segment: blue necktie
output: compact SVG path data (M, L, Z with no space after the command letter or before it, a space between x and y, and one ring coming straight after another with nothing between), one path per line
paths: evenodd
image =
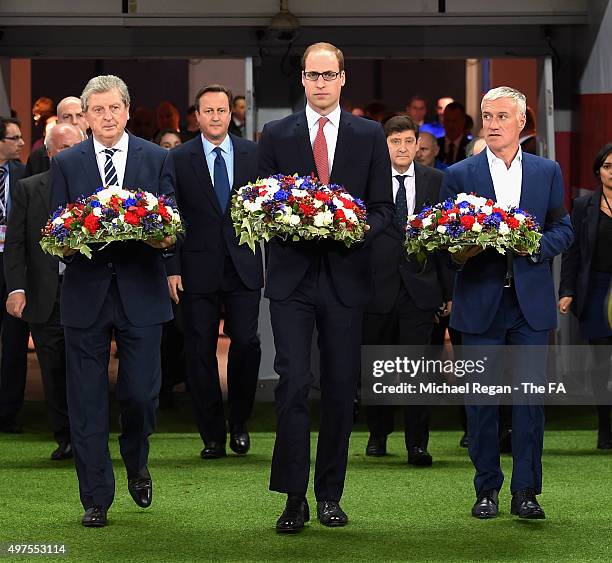
M408 215L406 190L405 183L406 175L396 175L395 177L399 183L399 188L396 197L395 221L402 231L406 229L407 219Z
M225 161L222 155L222 150L220 147L216 147L213 152L217 153L214 163L214 187L220 206L222 212L224 213L229 200L230 190L230 184Z
M6 204L6 192L5 185L8 174L8 169L4 166L0 166L0 203L1 201L0 210L0 224L5 226L6 222L6 214L5 210Z
M104 151L106 158L104 169L105 176L104 183L105 187L114 185L118 185L118 177L116 169L113 163L112 158L115 153L119 149L111 149L107 148Z

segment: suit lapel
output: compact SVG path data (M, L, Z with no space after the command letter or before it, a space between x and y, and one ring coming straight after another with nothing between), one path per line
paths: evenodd
M232 193L236 192L241 187L247 183L248 171L247 151L239 141L237 142L230 136L232 143L234 155L233 162L233 180Z
M198 136L192 141L191 150L191 161L194 172L203 192L207 196L215 210L221 215L222 214L210 175L204 152L204 150L200 136Z
M340 117L338 134L333 161L333 165L330 176L330 181L337 182L337 178L342 176L343 167L348 160L350 153L351 144L353 133L352 131L351 118L346 112L342 111Z
M477 195L491 199L496 201L496 196L490 171L486 151L482 151L480 154L470 158L470 163L469 165L472 172L472 176L475 180L474 191Z
M49 199L50 195L48 188L47 190L49 175L49 171L42 176L36 187L37 194L43 206L46 215L50 205Z
M587 233L587 247L589 251L589 256L591 256L595 248L599 221L599 215L601 194L601 190L596 190L589 199L586 211Z
M81 160L90 189L88 191L92 194L96 188L104 186L101 178L97 163L97 160L93 143L93 136L79 145L81 152L84 156Z
M301 172L302 175L308 175L312 173L317 174L317 170L315 165L313 152L310 140L305 110L301 112L298 113L292 137L295 141L295 148L300 157L299 162L304 163L304 169L301 171L285 171L285 173L290 174L297 172Z
M132 190L137 189L151 190L151 186L138 186L137 183L138 172L141 166L142 154L142 145L131 135L129 135L128 151L126 165L123 182L123 188Z

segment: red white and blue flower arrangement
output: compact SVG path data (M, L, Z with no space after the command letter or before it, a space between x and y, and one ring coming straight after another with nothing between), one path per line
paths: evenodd
M429 252L440 250L448 250L451 254L470 247L493 248L503 255L508 249L533 255L538 249L541 233L536 220L526 211L516 207L504 209L496 205L493 200L471 194L461 193L454 200L450 198L433 206L426 206L417 214L408 217L405 246L409 254L416 254L420 260L424 260Z
M105 243L130 240L159 240L174 236L183 231L181 218L172 200L164 195L157 196L144 190L129 190L114 186L105 188L101 187L91 196L80 198L75 202L59 208L53 214L42 231L41 247L47 253L62 257L66 247L78 251L91 259L92 249L88 246L93 243Z
M323 184L314 176L295 176L277 175L261 179L240 188L233 197L231 215L240 244L247 244L254 253L256 243L261 240L268 241L273 237L295 241L302 240L325 239L339 241L349 247L354 243L364 239L366 221L366 209L363 201L352 196L341 186L333 184Z

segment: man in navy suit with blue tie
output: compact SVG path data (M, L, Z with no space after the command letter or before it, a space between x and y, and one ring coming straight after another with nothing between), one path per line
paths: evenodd
M456 277L450 326L461 332L463 344L467 346L512 345L547 345L550 332L557 327L556 296L551 269L551 260L570 246L572 239L572 226L563 204L563 183L560 167L556 162L521 152L518 137L525 124L526 97L510 87L500 87L489 91L483 98L481 105L486 150L449 168L444 177L441 193L442 200L464 192L492 199L501 207L520 207L535 217L543 232L538 252L529 256L522 252L515 252L510 260L491 249L483 252L477 246L464 251L454 259L463 264ZM541 493L544 408L540 403L512 406L512 443L513 469L510 489L512 494L511 513L521 518L542 519L545 515L535 496ZM504 477L501 469L498 433L498 405L466 405L468 423L469 453L476 470L474 481L477 499L471 514L478 518L492 518L498 515L498 496ZM528 375L532 382L541 384L545 382L546 354L542 353L534 361L534 354L528 354L532 363L523 366L522 379Z
M115 242L95 251L91 260L68 249L65 253L67 264L61 294L61 321L64 327L67 359L67 393L72 442L82 504L85 510L82 522L86 527L101 527L107 524L107 511L114 499L114 475L108 447L109 420L108 405L108 367L111 338L115 336L119 357L119 369L115 394L119 402L121 419L120 450L127 471L128 489L135 502L144 509L152 502L152 481L147 467L149 446L148 437L154 430L156 408L161 379L160 350L162 324L173 318L161 249L172 246L173 240L158 241L135 242ZM82 108L92 132L89 139L59 154L51 162L51 209L73 202L81 195L88 196L102 185L144 189L153 193L167 193L160 186L161 172L168 152L156 145L127 133L125 128L129 115L130 94L124 81L113 75L91 78L81 96Z
M163 175L173 186L179 208L186 225L186 233L179 250L168 262L168 282L173 299L181 305L185 323L185 343L188 387L192 398L198 429L205 446L200 454L203 459L214 459L226 456L227 425L230 433L229 447L237 454L246 454L251 446L246 424L253 406L261 356L261 349L257 331L263 274L261 251L257 246L255 254L245 245L239 245L230 215L232 191L257 179L257 149L254 142L229 134L231 92L222 85L208 85L199 90L195 98L196 116L202 134L169 152ZM221 305L224 309L224 331L231 339L228 355L227 375L228 393L228 424L225 416L216 354L219 332Z
M372 294L372 274L370 262L370 243L392 220L394 205L390 181L391 167L384 132L379 124L342 111L339 105L340 93L345 81L343 53L329 43L318 43L307 48L302 59L302 81L307 101L306 109L265 126L259 144L259 175L284 174L317 175L322 182L340 184L366 204L368 229L364 242L347 249L343 244L325 241L293 242L274 239L269 243L265 294L270 300L270 312L276 352L275 369L280 377L275 393L277 417L277 428L269 489L287 494L286 506L275 527L279 533L299 532L310 517L306 498L310 466L310 423L308 396L311 383L310 353L313 330L317 326L320 355L321 409L314 482L318 519L323 525L334 527L347 525L348 518L339 505L343 491L353 417L353 406L360 369L360 352L363 312Z

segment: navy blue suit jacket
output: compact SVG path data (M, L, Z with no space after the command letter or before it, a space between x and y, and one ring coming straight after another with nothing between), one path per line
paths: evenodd
M543 231L538 255L532 258L515 256L513 262L514 283L521 311L531 328L538 331L554 329L557 325L556 295L551 269L551 260L570 246L573 237L570 219L563 207L563 183L560 167L556 162L523 152L522 159L522 180L520 208L535 216ZM474 334L481 334L489 328L498 309L504 287L507 268L506 257L493 250L488 250L468 260L461 270L457 271L450 325L459 331ZM490 173L486 151L447 168L441 190L441 200L463 193L471 193L495 200L496 196Z
M164 167L163 183L169 182L173 187L182 218L186 226L186 234L179 244L179 250L167 263L167 274L181 275L184 291L188 293L206 293L218 291L222 284L225 255L229 253L237 272L245 286L251 289L260 289L263 285L263 269L260 246L254 255L247 245L239 245L230 215L231 204L222 212L212 183L203 148L201 136L198 136L171 151ZM257 146L251 141L230 135L234 151L234 162L232 195L241 186L257 179Z
M369 242L385 228L391 220L394 208L390 178L391 170L388 149L382 127L376 122L358 117L342 110L330 181L341 185L354 196L363 200L367 208L369 230L364 244L357 244L348 249L343 243L325 242L283 242L275 238L271 240L268 246L266 286L265 295L271 299L280 300L286 299L300 283L313 259L325 254L333 284L341 302L347 306L364 306L370 299L373 289L369 253ZM283 119L266 124L259 142L258 152L259 158L258 174L262 178L273 174L302 175L317 174L305 112L301 111Z
M148 326L165 322L172 318L172 313L162 253L142 242L115 242L95 252L91 260L78 253L68 260L62 288L61 305L62 325L78 328L89 328L96 320L106 297L114 273L126 316L134 326ZM92 138L57 154L51 161L51 211L74 201L81 195L88 196L102 186ZM130 134L123 187L127 189L142 189L155 193L170 193L160 187L161 173L168 151Z

